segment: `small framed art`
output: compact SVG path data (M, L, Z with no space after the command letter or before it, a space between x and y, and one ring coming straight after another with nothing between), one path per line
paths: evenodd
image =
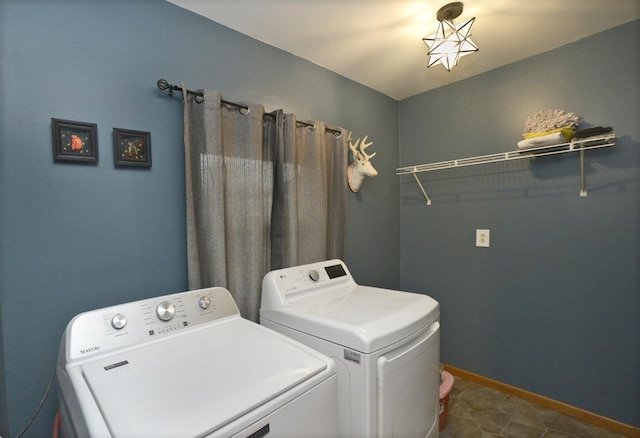
M121 128L113 128L114 161L116 166L151 167L151 145L150 132L120 129Z
M55 161L69 161L98 162L98 151L97 124L74 121L52 118L53 153Z

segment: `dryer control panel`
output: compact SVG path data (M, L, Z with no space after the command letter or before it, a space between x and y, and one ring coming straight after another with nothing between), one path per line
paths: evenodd
M283 307L297 300L328 287L337 288L355 286L355 282L343 261L336 259L272 271L264 277L262 287L262 297L261 308Z
M67 326L61 348L65 349L64 355L69 362L147 342L151 342L158 338L206 324L213 324L220 319L234 316L239 317L239 310L229 292L222 287L213 287L142 300L81 313L72 319Z

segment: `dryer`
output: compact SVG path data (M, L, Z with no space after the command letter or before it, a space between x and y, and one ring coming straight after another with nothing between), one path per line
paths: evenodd
M332 358L337 363L338 385L338 430L341 437L389 438L434 437L438 435L439 393L440 378L439 367L440 331L438 302L426 295L358 285L351 275L343 261L337 259L271 271L263 279L260 319L261 324L301 342Z
M57 369L59 399L63 436L76 437L176 438L181 437L261 437L266 436L292 437L310 436L321 437L337 435L336 387L337 381L335 364L332 360L302 344L241 317L227 289L216 287L163 296L90 311L78 315L69 322L61 341Z

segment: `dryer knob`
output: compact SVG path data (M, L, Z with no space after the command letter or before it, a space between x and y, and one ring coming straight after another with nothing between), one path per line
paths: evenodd
M125 315L121 314L117 314L115 315L114 315L111 321L111 324L114 329L119 330L125 327L127 323L127 319Z
M198 301L198 305L200 309L205 310L209 308L211 303L211 299L209 297L205 296L201 296Z
M163 321L168 321L172 319L175 315L176 310L175 305L167 301L164 301L157 306L156 310L156 314L159 319Z
M319 280L319 273L315 270L311 270L308 272L308 276L310 280L314 282L318 282Z

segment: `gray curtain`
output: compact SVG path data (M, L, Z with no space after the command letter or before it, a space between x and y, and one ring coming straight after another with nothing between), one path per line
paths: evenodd
M294 116L280 110L267 115L260 104L250 104L248 113L222 103L220 94L209 90L201 90L205 96L204 102L198 104L183 86L184 104L184 128L189 289L217 286L226 287L234 297L243 317L257 322L259 318L260 296L262 278L269 270L342 256L345 228L347 147L345 131L339 128L340 136L327 132L323 123L314 121L315 129L298 125Z
M334 258L343 258L346 216L347 176L347 134L342 128L331 128L340 135L326 130L326 125L321 122L313 122L313 127L298 124L295 115L278 113L278 123L284 126L279 132L283 139L277 142L273 216L271 235L272 243L273 269L298 265Z

